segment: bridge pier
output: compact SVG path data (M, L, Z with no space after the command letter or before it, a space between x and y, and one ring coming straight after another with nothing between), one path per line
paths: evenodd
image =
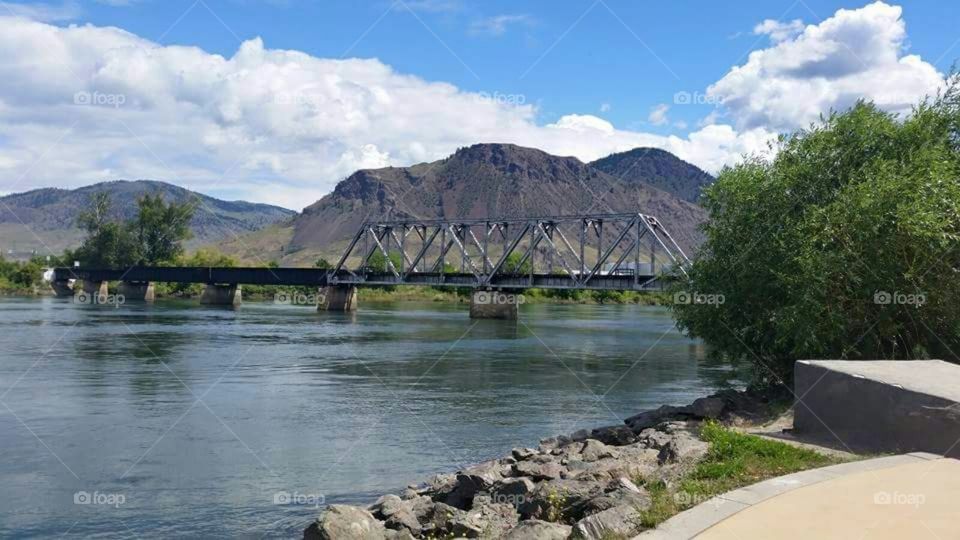
M51 286L57 297L72 297L74 294L74 289L68 280L55 280L51 282Z
M241 305L242 297L241 288L241 284L219 284L207 283L200 298L200 304L205 305L224 305L237 306Z
M108 281L76 280L73 287L74 295L74 300L77 303L90 304L97 304L105 302L108 296Z
M153 302L155 299L155 288L153 282L147 282L121 281L118 288L118 294L123 296L125 301L131 300L136 301Z
M498 291L492 291L476 290L471 294L470 309L470 319L488 319L517 320L518 316L518 296L514 294L508 294Z
M356 311L358 305L357 288L351 285L336 285L324 287L321 291L317 307L318 311L332 311L349 312Z

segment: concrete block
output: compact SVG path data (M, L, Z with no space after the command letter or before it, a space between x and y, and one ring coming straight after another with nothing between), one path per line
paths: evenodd
M474 291L471 296L470 309L470 318L475 319L492 319L515 320L518 318L518 307L521 296L513 293L505 293L497 291Z
M200 299L201 305L220 305L237 306L241 305L242 301L241 285L237 284L207 284L205 287Z
M795 366L795 393L799 400L795 404L794 427L798 433L835 438L850 448L859 451L888 452L923 452L960 457L960 366L937 360L924 361L798 361Z
M125 301L138 301L153 302L155 299L155 290L153 282L131 282L121 281L117 290L118 295L122 295Z
M102 281L76 280L73 287L74 297L74 302L84 304L97 304L106 303L108 298L108 282Z
M356 286L342 285L329 286L324 288L319 298L317 307L318 311L354 312L358 307L358 301L357 290Z

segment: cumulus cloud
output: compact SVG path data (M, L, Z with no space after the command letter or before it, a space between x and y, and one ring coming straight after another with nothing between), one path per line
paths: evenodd
M768 35L772 41L779 42L794 37L802 31L804 27L803 22L799 19L784 23L776 20L768 19L755 26L753 31L755 35Z
M876 2L855 10L840 9L835 15L819 24L807 26L796 36L790 38L784 29L768 21L757 27L764 33L769 33L775 43L772 47L751 53L745 65L735 67L719 81L708 88L708 95L719 100L740 129L763 127L779 131L805 126L827 111L845 109L861 98L871 100L884 109L899 113L909 112L910 107L925 96L935 94L943 82L943 75L917 55L904 55L907 34L900 7Z
M82 10L79 4L73 0L67 0L58 4L40 2L27 4L7 2L0 2L0 15L11 15L39 21L56 22L73 20L77 18L82 14Z
M158 178L219 195L267 201L299 209L331 190L335 183L358 168L403 165L443 158L461 146L482 142L511 142L590 160L638 146L659 146L713 170L736 159L739 154L759 149L754 136L729 129L722 134L705 131L684 139L620 130L598 116L569 114L548 125L537 125L535 106L488 99L443 82L432 82L397 72L376 59L322 59L296 51L267 49L260 39L246 40L230 58L183 46L163 46L119 29L87 25L64 27L9 17L0 19L0 57L16 60L0 64L0 78L11 83L0 85L0 139L5 142L0 161L0 190L15 191L45 185L68 187L115 178Z

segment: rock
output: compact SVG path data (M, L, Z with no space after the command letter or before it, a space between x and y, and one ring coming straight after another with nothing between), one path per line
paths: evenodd
M542 453L547 453L567 445L573 442L569 437L563 436L553 437L541 440L537 450Z
M625 477L622 477L617 480L617 487L622 488L628 491L631 491L638 494L643 492L634 482L629 479Z
M579 521L573 528L572 537L588 540L598 540L613 537L630 537L640 528L639 521L639 516L635 508L628 504L614 507L586 517Z
M691 404L685 408L693 417L704 419L715 419L720 417L726 407L726 403L723 399L716 397L705 397L697 399Z
M631 428L634 433L639 433L646 429L651 428L663 422L683 415L683 409L679 407L664 405L655 410L642 412L626 419L625 423Z
M425 512L418 516L421 527L421 534L435 537L448 535L452 533L452 529L453 523L460 521L465 517L465 512L446 504L440 502L436 502L426 508Z
M642 431L638 434L638 441L647 447L659 450L668 444L671 440L671 435L653 428L649 428Z
M522 461L540 453L537 450L529 448L514 448L511 453L512 453L512 457L518 461Z
M411 509L407 508L403 508L389 516L385 521L385 525L388 529L401 531L405 530L416 536L420 534L422 527L415 512Z
M537 485L535 489L518 508L520 515L525 519L533 518L538 519L550 518L549 520L553 521L567 514L581 502L598 495L602 493L605 484L597 481L574 479L570 480L562 479L555 479Z
M513 468L515 476L523 476L530 477L538 481L555 479L560 477L564 470L561 464L556 461L551 461L543 463L529 460L515 464Z
M440 498L441 501L460 509L468 509L476 493L490 488L496 483L504 478L504 473L510 470L509 465L503 465L496 461L490 461L465 469L456 475L456 486L444 497ZM522 462L511 467L516 467L526 462Z
M594 462L604 458L614 458L618 457L618 453L613 449L598 440L589 439L585 441L580 453L582 461L587 462Z
M495 486L491 492L491 498L493 503L510 505L515 508L519 508L529 498L530 494L534 491L536 486L534 482L528 478L520 477L522 478L510 478Z
M451 533L457 537L474 538L500 538L518 522L519 515L513 506L505 504L494 504L484 500L484 504L451 522Z
M572 528L570 526L538 520L529 520L521 522L510 530L508 534L504 537L507 540L564 540L569 536Z
M408 530L404 529L400 530L390 530L388 529L385 534L386 540L415 540L415 536L411 534Z
M403 500L399 497L392 494L381 496L370 508L370 509L374 516L382 520L387 518L404 508Z
M666 445L662 447L658 455L658 460L660 464L696 461L705 456L709 449L709 444L686 433L678 433L672 437Z
M621 425L609 426L595 429L590 432L590 438L598 440L608 445L623 446L631 444L636 441L636 437L633 431L630 427Z
M590 431L586 429L582 429L575 432L569 436L570 440L577 442L585 440L589 437Z
M382 540L386 538L386 530L383 524L379 521L368 511L359 507L344 505L330 505L316 522L307 529L304 534L304 540Z

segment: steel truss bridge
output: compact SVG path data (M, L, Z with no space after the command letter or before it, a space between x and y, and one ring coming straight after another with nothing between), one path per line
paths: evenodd
M498 219L458 219L370 221L363 224L333 268L286 268L133 267L125 269L55 268L53 281L62 282L71 279L99 282L107 281L350 287L402 285L439 286L515 290L528 288L614 290L658 290L664 277L684 273L689 259L656 217L640 213L628 213Z

